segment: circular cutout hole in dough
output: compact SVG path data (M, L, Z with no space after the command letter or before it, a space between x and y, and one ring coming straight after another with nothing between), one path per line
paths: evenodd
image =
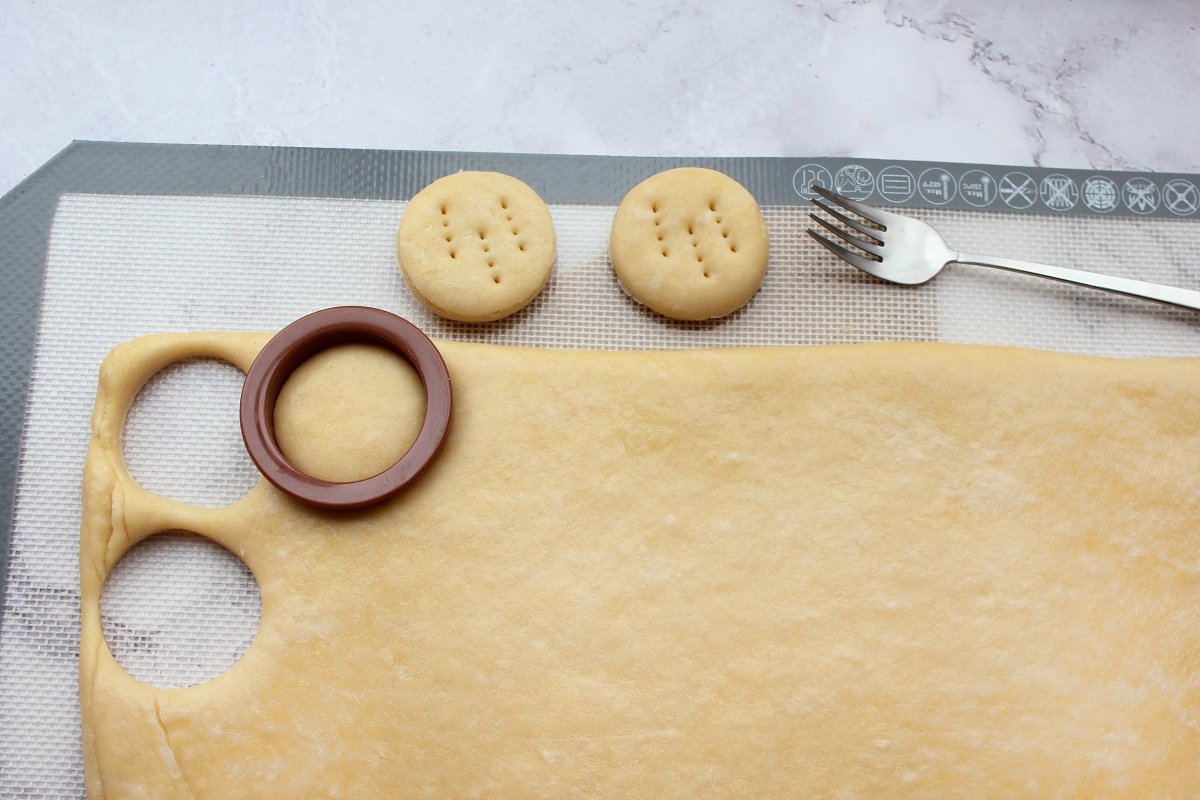
M556 252L555 232L548 207L535 191L516 178L496 172L460 172L440 179L425 187L407 204L397 234L397 255L402 275L415 297L430 310L447 319L464 322L484 322L502 319L524 308L540 293L550 275Z
M146 490L178 501L206 507L221 507L237 501L253 488L261 476L245 451L238 426L238 406L245 375L238 367L214 358L192 358L167 365L141 387L125 418L122 439L122 458L135 481Z
M681 320L703 320L726 316L745 305L756 293L765 275L769 252L767 228L755 198L735 180L719 172L701 168L679 168L658 173L635 186L625 196L614 215L609 246L613 267L623 290L640 303L665 316Z
M217 542L191 531L173 530L155 534L133 546L120 559L105 580L100 600L101 631L111 653L124 670L136 679L153 686L176 688L198 685L218 677L240 660L256 635L261 621L260 587L244 562Z
M405 359L386 348L374 344L356 343L335 346L317 353L298 366L281 388L274 410L274 435L282 453L295 468L312 477L341 483L363 480L383 472L402 458L416 439L425 416L425 395L419 375Z

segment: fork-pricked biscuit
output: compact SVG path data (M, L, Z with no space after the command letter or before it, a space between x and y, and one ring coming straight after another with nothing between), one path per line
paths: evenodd
M537 296L548 279L555 258L556 242L552 218L546 205L535 191L515 177L493 172L460 172L432 182L412 198L404 212L397 235L397 254L402 275L416 298L437 315L461 322L484 322L500 319L521 310Z
M726 316L746 304L756 292L765 274L768 257L768 233L755 198L737 182L720 172L699 168L678 168L656 174L631 189L616 210L611 230L610 249L614 270L623 289L634 299L665 316L683 320L701 320Z

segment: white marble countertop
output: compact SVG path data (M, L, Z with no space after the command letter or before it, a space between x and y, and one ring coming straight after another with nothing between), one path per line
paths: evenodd
M957 0L816 0L708 3L680 0L595 4L531 1L446 3L441 0L247 3L154 2L55 4L31 1L4 3L4 48L0 52L0 193L7 191L73 139L649 155L726 155L847 156L1188 172L1200 172L1200 106L1194 99L1200 80L1200 7L1192 0L1135 3L1118 0Z

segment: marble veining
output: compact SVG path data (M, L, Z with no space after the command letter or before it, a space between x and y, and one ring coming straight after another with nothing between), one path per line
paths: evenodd
M672 0L595 5L514 0L510 3L369 0L190 4L55 4L28 0L5 4L0 68L0 192L6 191L73 139L661 155L815 155L933 159L1086 168L1200 172L1200 108L1191 95L1200 82L1200 7L1192 0L1062 2L966 0L765 0L752 6Z

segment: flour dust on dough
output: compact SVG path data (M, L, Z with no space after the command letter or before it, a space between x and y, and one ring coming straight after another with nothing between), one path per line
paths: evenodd
M204 354L248 368L265 335L187 334L144 338L116 349L103 366L87 465L81 548L82 605L81 694L87 785L90 798L387 798L1108 797L1193 797L1200 782L1200 527L1200 361L1110 360L980 347L902 345L614 353L520 349L442 342L457 399L446 449L416 485L383 505L354 512L319 512L292 501L265 481L225 509L196 508L151 494L131 480L121 461L121 422L141 383L168 362ZM158 531L200 532L241 556L261 585L262 626L243 659L214 681L184 689L156 689L134 681L115 663L100 634L98 600L104 577L129 546ZM359 375L361 351L348 351L343 367Z

